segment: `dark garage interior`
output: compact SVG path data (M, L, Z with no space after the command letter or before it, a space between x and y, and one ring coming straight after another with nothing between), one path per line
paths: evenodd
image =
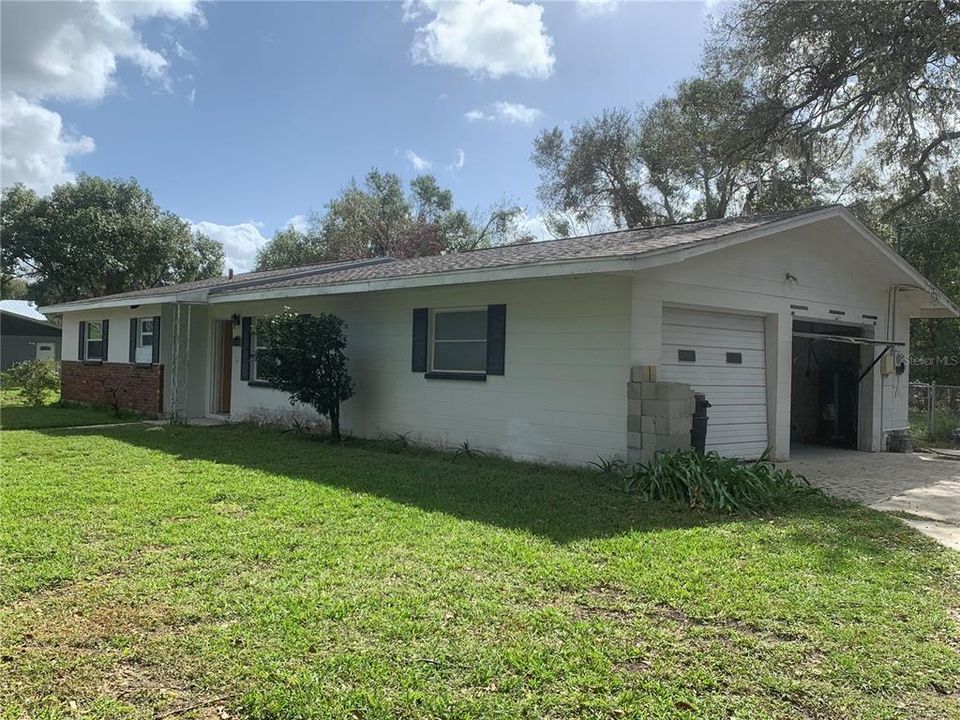
M858 440L859 388L858 380L861 370L861 345L835 340L807 337L802 334L813 334L840 337L862 337L862 328L796 320L793 329L791 412L791 442L856 449Z

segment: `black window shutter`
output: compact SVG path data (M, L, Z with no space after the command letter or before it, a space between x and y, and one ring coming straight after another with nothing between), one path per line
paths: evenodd
M79 341L78 348L78 361L85 361L85 350L86 328L86 321L79 321L78 328Z
M106 363L108 359L109 337L109 320L105 319L102 322L102 361Z
M251 334L251 317L243 317L241 320L241 381L250 381Z
M487 310L487 361L486 374L491 375L504 375L505 369L505 328L506 305L501 304L497 305L488 305Z
M138 326L138 318L131 318L130 321L129 355L129 363L136 363L137 332Z
M413 372L427 372L428 338L428 328L429 310L426 308L413 309L412 348L412 366L411 368Z
M161 316L153 316L153 334L152 357L152 362L157 365L160 361L160 328Z

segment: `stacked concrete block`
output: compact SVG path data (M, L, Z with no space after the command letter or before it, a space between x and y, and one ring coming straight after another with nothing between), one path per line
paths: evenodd
M692 390L689 385L681 383L656 382L656 367L638 366L631 369L631 378L627 388L628 400L627 430L628 434L628 461L646 463L659 451L670 451L690 447L690 432L695 404Z

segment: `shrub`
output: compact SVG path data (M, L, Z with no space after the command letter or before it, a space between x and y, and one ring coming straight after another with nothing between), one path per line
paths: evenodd
M345 322L336 315L324 313L315 315L297 314L286 308L282 314L258 321L257 331L267 342L256 353L256 359L261 376L279 390L289 394L291 404L301 403L313 407L320 415L329 418L332 441L340 442L340 404L353 395L354 385L347 369Z
M33 405L43 405L48 392L53 391L60 392L60 378L58 364L52 360L33 360L15 364L3 372L2 379L4 387L17 387L22 397L29 403Z
M702 455L686 450L657 454L649 464L640 466L636 474L636 490L650 499L658 499L687 504L691 507L748 513L771 507L778 499L783 499L787 494L800 490L809 490L809 484L803 476L769 462L766 454L758 460L749 461L723 457L713 451Z

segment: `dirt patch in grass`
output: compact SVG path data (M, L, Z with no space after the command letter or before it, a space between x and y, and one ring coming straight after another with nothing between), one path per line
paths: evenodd
M225 702L233 693L212 691L197 685L189 662L168 652L178 643L169 641L184 637L200 624L198 618L181 614L168 604L125 594L124 578L139 571L151 557L165 550L151 545L98 575L44 589L0 609L0 660L35 669L30 687L0 683L0 705L21 704L25 711L40 706L45 697L54 696L64 699L71 710L97 712L96 707L109 700L144 717L165 717L167 713L188 717L230 718Z

